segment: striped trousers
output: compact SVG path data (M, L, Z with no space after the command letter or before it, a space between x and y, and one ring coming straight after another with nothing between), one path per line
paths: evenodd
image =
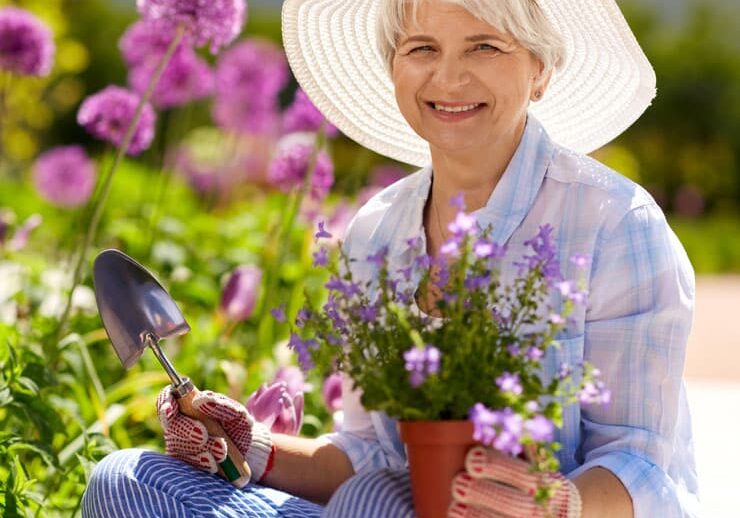
M272 488L251 484L243 489L237 489L218 477L195 469L187 464L162 454L141 449L128 449L115 452L104 458L96 467L83 497L82 506L83 518L258 518L414 518L408 471L402 470L377 470L357 474L340 486L325 507Z

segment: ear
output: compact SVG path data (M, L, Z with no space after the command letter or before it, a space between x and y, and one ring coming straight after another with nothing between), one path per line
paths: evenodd
M533 102L538 102L543 98L552 76L552 69L546 71L543 63L538 60L538 74L533 78L530 99Z

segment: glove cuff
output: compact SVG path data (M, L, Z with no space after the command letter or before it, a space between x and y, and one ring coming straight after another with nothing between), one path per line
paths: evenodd
M581 496L579 491L573 482L567 479L568 499L568 511L567 518L582 518L582 501Z
M273 447L273 442L269 428L263 424L258 422L254 422L251 431L251 442L245 456L245 459L251 470L252 474L251 478L252 482L259 482L265 474L272 455Z

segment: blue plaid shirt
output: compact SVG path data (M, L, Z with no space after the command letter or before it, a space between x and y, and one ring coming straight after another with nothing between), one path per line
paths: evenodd
M588 278L589 301L572 315L575 322L561 338L561 348L546 355L544 369L552 375L563 361L574 364L585 359L600 369L613 398L609 405L572 405L565 410L563 427L555 438L563 445L558 454L562 472L572 479L590 468L603 467L614 473L629 491L637 518L697 516L699 511L690 417L682 377L686 347L692 319L695 288L693 269L683 249L652 197L641 187L594 160L554 144L539 122L530 115L520 145L485 206L473 213L481 226L493 225L493 240L507 244L512 258L522 255L525 241L535 235L542 224L553 225L564 278L575 279L579 274L567 259L576 253L592 255ZM423 235L423 209L430 190L432 174L431 165L384 189L358 211L346 233L344 247L349 256L359 260L351 264L356 278L372 278L375 273L365 257L388 245L391 272L409 263L406 239ZM386 467L403 468L407 459L394 420L379 412L365 412L349 380L344 380L344 431L325 437L348 455L356 472ZM513 265L503 275L515 276Z

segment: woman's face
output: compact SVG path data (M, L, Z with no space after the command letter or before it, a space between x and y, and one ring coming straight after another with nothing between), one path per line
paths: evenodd
M451 153L484 149L500 141L518 137L526 119L527 107L536 89L543 84L541 62L509 35L499 32L461 7L441 1L426 1L419 4L417 24L413 23L409 12L404 33L399 35L397 51L393 60L392 78L395 86L395 94L400 110L412 128L434 148ZM449 109L465 111L450 112Z

